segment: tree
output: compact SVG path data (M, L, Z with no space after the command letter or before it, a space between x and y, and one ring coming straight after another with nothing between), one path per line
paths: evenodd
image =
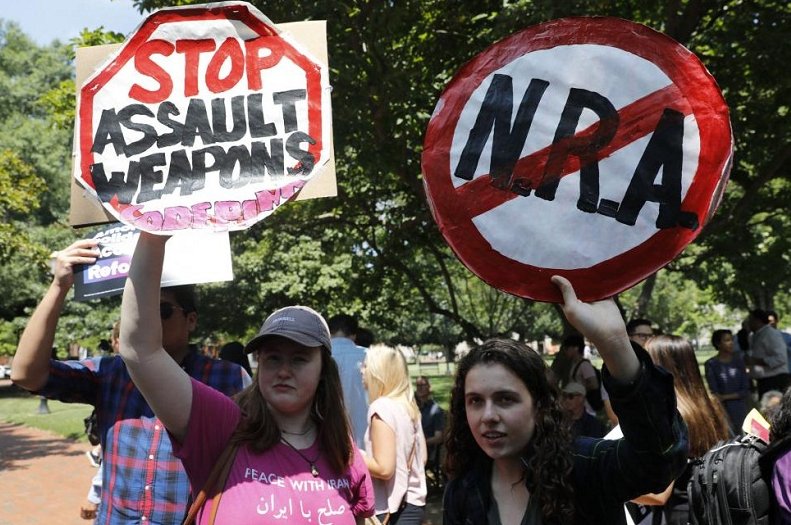
M77 38L71 45L55 44L39 47L14 24L0 21L0 172L0 260L3 270L0 274L0 354L13 354L21 329L49 283L49 256L52 250L67 245L80 235L64 224L69 202L70 158L75 98L72 63L75 47L84 41ZM106 302L89 304L69 303L65 308L57 338L59 348L66 350L69 343L81 340L95 347L100 338L107 336L116 303ZM82 37L89 43L104 43L121 37L116 34L106 35L100 30L84 31Z
M640 21L670 34L696 51L718 78L732 109L738 149L746 154L738 158L722 208L699 241L671 266L676 270L710 288L718 299L738 307L760 298L767 305L788 280L783 198L788 188L788 75L777 66L788 55L789 9L783 2L765 1L754 2L694 0L635 5L625 1L452 2L431 0L398 2L254 2L275 21L303 18L328 19L337 162L340 198L289 206L249 233L248 241L234 241L234 252L241 263L239 281L214 291L230 307L232 296L249 298L248 314L260 317L261 307L297 301L310 302L329 312L350 308L394 338L409 338L416 327L428 327L424 334L454 332L438 328L448 322L468 341L505 330L522 331L501 320L522 316L536 308L540 319L546 310L490 290L464 297L474 287L434 226L422 189L419 160L423 133L438 95L460 65L496 40L532 24L556 17L587 14L613 15ZM754 261L756 253L763 253L774 274L768 279ZM139 9L151 9L173 3L156 0L136 0ZM643 311L651 312L652 297L647 286L640 305ZM281 257L275 248L289 250L291 257ZM407 324L395 312L410 312ZM487 301L500 313L481 307ZM305 247L282 242L284 237Z
M785 3L696 0L666 2L600 1L441 2L428 0L399 2L252 2L274 20L327 19L340 198L309 203L277 213L254 238L269 247L282 229L292 228L318 242L328 261L352 256L348 273L341 275L345 288L311 298L319 305L352 304L368 319L386 318L396 305L422 304L422 309L401 309L431 327L442 317L457 326L462 337L470 341L489 334L497 323L480 315L485 295L466 301L460 297L468 288L469 274L459 266L435 227L423 193L419 162L422 139L432 109L445 84L463 63L495 41L529 25L558 17L591 14L618 16L646 23L686 44L703 59L719 81L730 105L740 154L720 212L695 247L677 261L672 268L712 289L717 299L742 307L729 292L729 281L762 290L764 294L787 288L789 265L783 255L788 224L781 223L782 197L788 193L788 89L790 76L780 66L789 52L789 8ZM488 299L505 311L521 312L520 299L505 296ZM776 272L769 280L752 261L761 252ZM732 246L733 232L743 230L746 223L751 233L738 238L741 263ZM139 0L134 3L143 10L172 4L156 0ZM646 291L641 308L651 313L651 294ZM757 249L770 238L772 249Z

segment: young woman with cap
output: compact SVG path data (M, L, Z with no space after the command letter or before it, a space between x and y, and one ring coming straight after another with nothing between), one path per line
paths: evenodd
M373 488L364 460L353 443L344 405L338 370L331 356L330 334L324 319L311 308L296 306L280 309L266 319L257 335L245 347L246 352L257 352L258 366L254 383L232 400L189 378L161 349L161 334L155 329L160 278L166 238L141 233L132 262L122 304L121 354L135 382L171 436L175 452L186 469L195 495L202 489L207 496L197 514L197 523L281 523L313 525L323 522L338 524L360 523L373 514Z

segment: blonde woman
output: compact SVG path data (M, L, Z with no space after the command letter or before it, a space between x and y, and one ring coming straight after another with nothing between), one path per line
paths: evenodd
M365 434L366 463L373 479L375 499L375 513L384 524L391 525L419 525L423 519L427 491L425 475L426 447L419 410L414 399L406 361L402 353L395 349L380 346L369 349L363 366L363 380L369 396L368 428Z

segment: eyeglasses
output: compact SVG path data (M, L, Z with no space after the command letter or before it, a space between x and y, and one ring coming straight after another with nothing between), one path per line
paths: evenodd
M159 306L160 312L160 316L162 320L166 320L170 318L176 309L184 311L184 308L178 305L173 304L168 302L160 302Z

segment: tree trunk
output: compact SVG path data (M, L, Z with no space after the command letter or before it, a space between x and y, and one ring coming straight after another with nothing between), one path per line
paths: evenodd
M655 272L645 280L633 312L631 317L635 319L638 318L645 318L650 304L653 291L655 286L657 275Z

